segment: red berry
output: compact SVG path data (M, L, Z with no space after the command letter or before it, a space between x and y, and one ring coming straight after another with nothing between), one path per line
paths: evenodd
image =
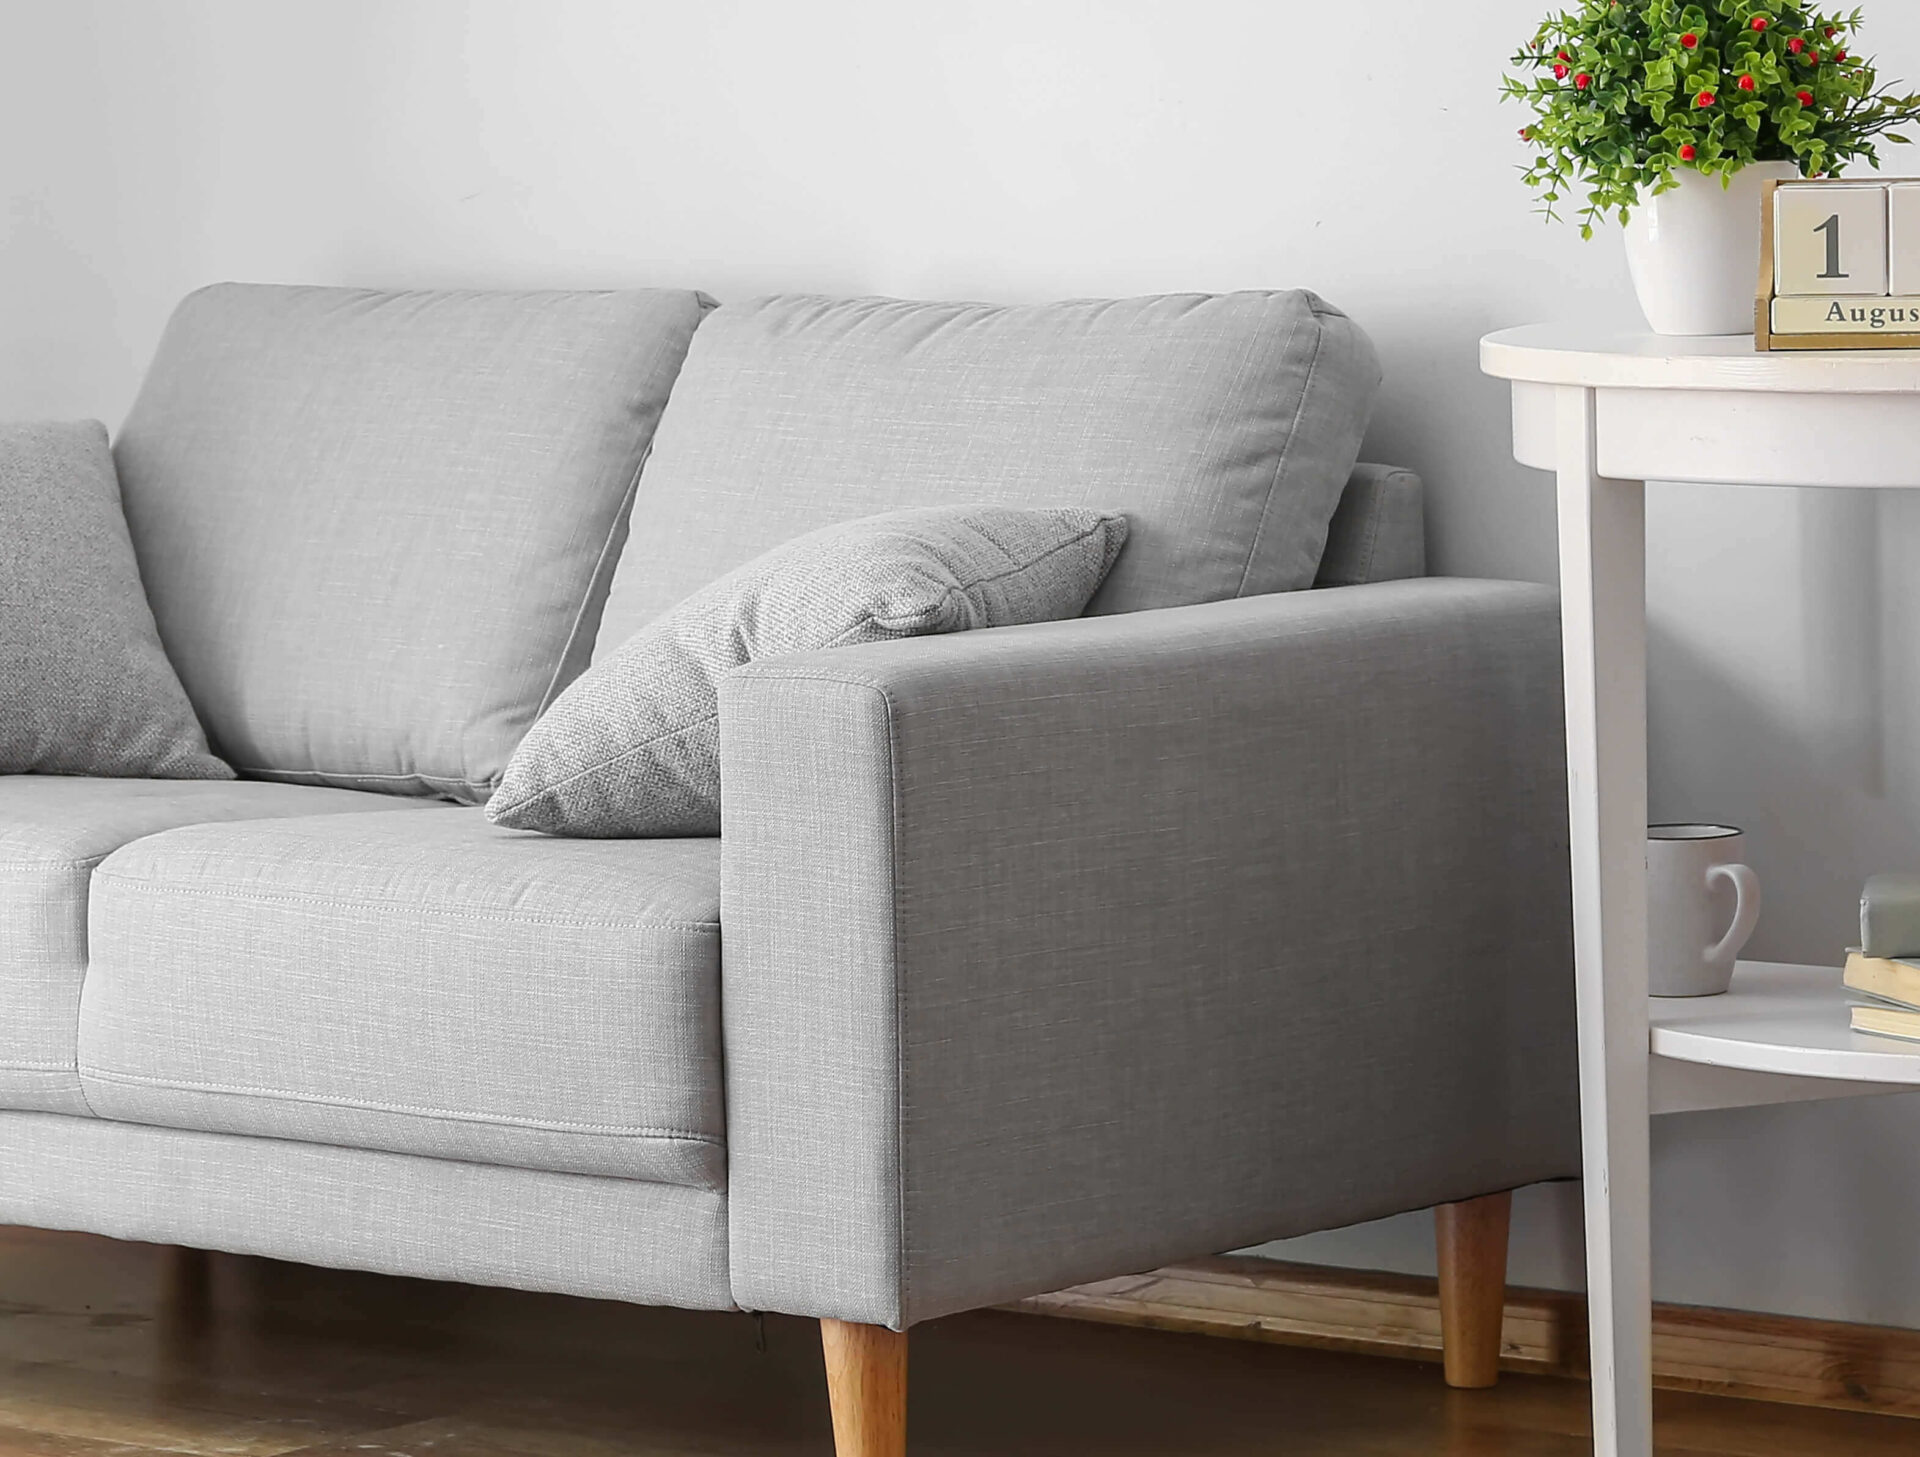
M1814 97L1809 91L1803 90L1799 90L1796 94L1798 100L1803 108L1810 107L1814 104Z
M1848 53L1843 49L1834 51L1833 59L1836 63L1843 62L1847 59Z
M1556 79L1564 79L1568 73L1568 67L1563 64L1555 64L1552 69Z
M1592 79L1591 75L1583 72L1575 76L1574 80L1577 89L1583 90L1588 89L1591 83Z
M1832 26L1825 27L1823 34L1825 38L1832 39L1836 33L1836 29Z
M1790 39L1787 44L1788 51L1796 56L1806 48L1806 41L1802 38L1797 36Z
M1768 22L1765 17L1755 15L1750 22L1750 28L1755 32L1765 31L1768 27Z
M1737 84L1740 90L1747 92L1752 92L1755 88L1755 81L1752 75L1742 75L1739 79Z
M1530 128L1526 127L1521 127L1518 131L1519 137L1523 140L1531 140L1532 133Z
M1563 48L1556 51L1556 58L1561 61L1570 61L1570 56L1566 50Z
M1694 49L1698 44L1698 35L1692 32L1687 32L1680 37L1680 44L1687 49Z
M1695 103L1698 108L1706 108L1714 105L1715 97L1714 92L1703 90L1695 97Z
M1817 65L1819 61L1819 52L1815 49L1810 48L1806 53L1805 58L1809 64Z
M1682 144L1679 150L1679 157L1684 161L1693 161L1697 156L1697 149L1692 143Z

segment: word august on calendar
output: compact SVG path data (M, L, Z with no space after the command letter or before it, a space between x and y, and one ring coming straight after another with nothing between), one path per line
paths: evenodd
M1920 180L1810 180L1767 184L1762 203L1762 253L1756 316L1756 342L1761 349L1920 348Z

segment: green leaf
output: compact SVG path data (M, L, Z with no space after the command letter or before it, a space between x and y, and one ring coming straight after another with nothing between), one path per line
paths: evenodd
M1670 0L1578 0L1573 9L1548 14L1499 79L1499 94L1528 113L1524 142L1530 161L1516 168L1548 219L1558 218L1558 205L1585 195L1575 219L1586 233L1607 217L1629 212L1643 197L1672 186L1680 147L1697 148L1696 167L1725 179L1757 160L1792 160L1803 173L1836 172L1849 162L1874 160L1874 141L1920 120L1920 97L1880 87L1869 59L1812 65L1786 49L1796 35L1823 53L1852 40L1827 42L1823 28L1832 24L1844 37L1860 17L1809 12L1792 0L1715 0L1711 8ZM1570 73L1587 72L1594 80L1585 90L1554 79L1550 70L1563 49ZM1754 32L1748 22L1757 13L1773 21L1766 31ZM1714 105L1699 109L1694 100L1702 89L1714 93ZM1684 49L1679 39L1690 30L1698 44ZM1803 108L1796 93L1803 88L1813 103ZM1737 81L1751 77L1753 90L1739 91Z

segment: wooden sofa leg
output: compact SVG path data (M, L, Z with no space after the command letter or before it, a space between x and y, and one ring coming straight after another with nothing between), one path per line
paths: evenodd
M1510 1191L1435 1207L1444 1370L1447 1385L1458 1388L1486 1388L1497 1382L1501 1345L1511 1200Z
M821 1319L821 1328L837 1457L904 1457L906 1450L907 1334L879 1326Z

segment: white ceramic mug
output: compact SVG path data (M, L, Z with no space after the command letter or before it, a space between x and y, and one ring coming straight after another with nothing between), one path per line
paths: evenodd
M1737 828L1704 824L1649 825L1647 851L1648 882L1649 990L1655 996L1704 996L1728 991L1736 957L1754 931L1762 905L1756 872L1740 861L1742 834Z

